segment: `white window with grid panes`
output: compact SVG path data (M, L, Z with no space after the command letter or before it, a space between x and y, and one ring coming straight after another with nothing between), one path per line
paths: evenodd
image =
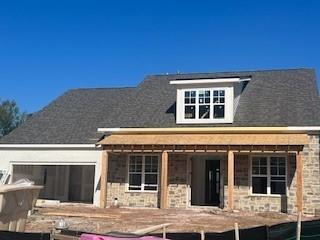
M191 91L185 91L185 95L184 99L185 105L185 114L184 114L186 119L195 119L196 115L196 91L195 91L189 90Z
M287 162L285 156L252 156L251 161L251 193L254 194L277 195L286 195L287 191L286 180Z
M233 121L233 88L229 87L222 87L218 88L206 88L184 89L179 89L177 93L177 123L228 123Z
M158 191L158 177L159 159L159 155L129 155L128 164L128 184L127 191Z
M218 118L223 119L225 115L225 90L213 90L213 118Z

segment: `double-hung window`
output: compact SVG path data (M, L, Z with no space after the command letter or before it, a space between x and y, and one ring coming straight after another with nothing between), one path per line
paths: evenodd
M201 119L208 119L211 117L210 114L210 104L211 100L210 95L211 95L211 91L207 90L200 90L198 91L198 95L199 113L198 118Z
M267 194L268 179L267 168L268 168L267 161L267 157L253 157L252 160L252 193Z
M213 93L213 118L224 118L225 116L225 90L214 90Z
M184 115L186 119L195 119L196 115L196 91L185 91L184 104L185 102L185 113Z
M158 173L159 159L158 155L130 155L128 162L128 191L158 191Z
M251 180L252 186L251 184L253 194L275 194L286 195L286 157L282 156L253 156L251 163Z
M285 194L286 192L286 161L284 157L270 157L270 178L271 194Z

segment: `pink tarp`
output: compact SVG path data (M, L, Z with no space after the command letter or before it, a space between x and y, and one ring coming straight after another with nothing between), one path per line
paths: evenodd
M105 236L90 234L82 234L80 238L80 240L159 240L163 238L161 238L152 236L134 237L119 237Z

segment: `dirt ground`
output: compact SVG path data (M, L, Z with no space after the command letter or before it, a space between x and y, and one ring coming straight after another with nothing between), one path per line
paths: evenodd
M170 209L166 210L139 208L114 208L100 209L91 205L79 204L61 204L54 206L38 207L28 219L26 227L26 231L31 232L48 232L52 230L55 222L62 218L66 221L69 226L69 230L73 230L86 232L105 233L112 231L130 232L163 223L171 223L172 225L168 228L168 232L199 232L203 230L206 232L219 232L232 229L234 227L234 223L238 223L240 228L252 227L262 225L269 225L296 220L298 216L280 213L257 213L237 211L238 212L228 212L216 209ZM304 221L314 219L309 217L304 217Z

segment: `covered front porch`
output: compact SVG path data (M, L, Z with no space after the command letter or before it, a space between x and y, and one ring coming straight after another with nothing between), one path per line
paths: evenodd
M100 141L103 151L101 162L100 207L105 207L120 203L126 206L146 206L164 208L181 208L198 206L214 206L230 210L237 209L260 211L272 211L297 212L303 210L302 158L301 153L307 141L307 134L285 134L281 133L263 134L248 134L113 134ZM154 166L157 161L156 174L149 172L150 163ZM157 156L153 161L151 156ZM277 174L273 173L276 168Z

